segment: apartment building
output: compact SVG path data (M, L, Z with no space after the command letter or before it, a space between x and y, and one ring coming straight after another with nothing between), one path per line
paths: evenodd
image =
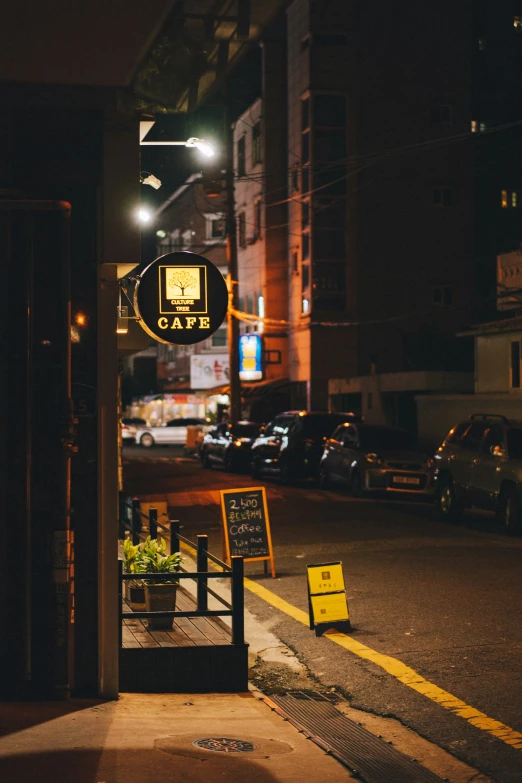
M516 131L518 84L522 71L522 22L506 4L492 8L485 2L454 4L444 2L424 10L409 0L398 5L379 4L379 10L359 2L296 0L287 9L287 99L289 342L289 377L307 384L309 407L356 408L370 420L415 426L415 394L444 390L463 391L469 384L461 373L473 369L471 344L454 336L493 309L496 254L518 247L522 233L520 132ZM390 372L395 382L385 383Z
M287 256L288 250L287 203L286 125L284 114L286 86L284 81L285 65L285 38L270 36L270 40L263 42L262 71L262 95L235 121L234 132L235 207L237 221L239 310L246 314L240 325L241 334L257 333L263 338L263 382L288 380L288 287Z

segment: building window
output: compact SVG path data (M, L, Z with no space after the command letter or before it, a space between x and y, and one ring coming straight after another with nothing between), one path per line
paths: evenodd
M517 32L522 32L522 17L520 16L514 16L513 21L513 26Z
M192 230L188 229L182 233L182 238L181 243L182 249L187 249L191 247L192 241L192 237L193 233Z
M205 215L206 223L206 239L209 241L214 240L223 239L225 235L225 217L223 213L208 213Z
M346 126L346 99L344 95L316 95L314 98L314 127L335 127L337 128Z
M506 208L510 207L515 208L518 206L518 191L513 191L501 190L501 207Z
M301 130L304 131L310 127L310 102L309 98L306 98L301 101Z
M301 51L302 53L309 49L310 43L310 37L308 36L301 41Z
M291 175L291 187L292 191L297 191L299 188L299 172L297 167L292 170Z
M479 37L477 41L477 43L479 51L484 51L486 47L485 42L485 38L481 37Z
M254 166L261 162L261 122L257 121L252 129L252 165Z
M255 314L254 305L254 295L251 293L247 295L246 300L246 312L250 313L251 314Z
M292 270L294 274L298 274L299 270L299 258L298 253L297 251L293 251L291 256L292 260Z
M478 129L478 123L476 120L472 120L471 123L471 132L475 133Z
M480 122L479 125L479 131L482 132L486 130L486 124L484 122Z
M452 122L452 106L445 104L441 104L432 106L430 110L430 119L432 124L447 124Z
M346 133L345 129L324 129L318 128L314 134L313 151L314 149L314 162L337 162L346 157ZM339 178L339 169L335 169L333 177L330 171L330 179Z
M433 289L433 304L439 306L452 306L454 303L454 290L452 286L435 286Z
M310 214L310 207L308 202L302 202L301 207L301 223L303 229L309 226Z
M238 242L241 248L246 247L246 227L245 214L246 213L242 212L238 214Z
M264 318L265 316L265 303L264 296L260 295L258 297L258 314L260 318Z
M301 141L301 163L304 165L310 161L310 135L309 131L302 134Z
M256 199L254 203L254 226L255 238L258 239L261 237L261 232L262 224L261 226L262 204L261 199Z
M302 236L302 261L309 260L310 242L310 238L308 233L304 233Z
M510 382L511 388L520 388L521 375L520 366L521 353L520 348L520 341L513 341L510 346Z
M310 281L310 267L309 263L303 263L301 268L302 272L301 290L303 294L307 294L308 292Z
M240 312L244 312L245 301L244 296L240 296L238 299L238 304L239 310Z
M443 207L448 207L453 205L453 189L449 187L441 187L433 189L433 205Z
M245 140L245 135L238 140L237 145L237 166L238 176L241 177L246 175L246 163Z
M302 314L308 314L309 312L309 299L307 298L302 298Z
M219 328L212 336L211 341L212 347L227 347L227 328Z

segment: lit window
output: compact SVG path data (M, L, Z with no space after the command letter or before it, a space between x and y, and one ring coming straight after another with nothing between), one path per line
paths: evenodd
M471 132L475 133L478 129L478 124L476 120L472 120L471 123Z
M506 190L502 190L501 193L501 204L502 208L507 208L508 206L508 193Z
M452 206L453 202L453 192L452 188L448 187L440 187L434 189L433 194L433 201L434 205L444 207Z
M302 301L302 312L303 314L307 314L309 311L309 301L307 298L303 298Z
M479 51L484 51L485 49L485 39L481 37L480 39L479 37L477 42Z
M515 29L519 32L522 32L522 17L518 16L514 16L513 21L513 25Z
M479 123L479 131L482 132L486 130L486 124L484 122L480 122L482 123Z

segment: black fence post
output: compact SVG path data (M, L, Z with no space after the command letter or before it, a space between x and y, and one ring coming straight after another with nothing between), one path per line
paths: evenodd
M132 531L132 543L135 545L139 543L139 535L142 529L141 517L140 510L140 502L139 498L135 497L132 500L132 517L131 521Z
M123 571L123 564L122 560L118 560L118 609L119 625L118 629L119 645L120 650L122 646L122 627L123 619L122 615L123 607L123 596L122 592L123 581L122 577Z
M170 521L169 525L170 529L170 554L180 551L180 544L179 539L180 529L180 525L179 521L175 520L176 521Z
M206 573L208 570L208 535L197 535L197 572L202 572ZM197 578L197 610L208 610L208 594L207 590L208 580L206 576Z
M232 643L235 645L244 645L244 566L243 557L237 556L232 556Z
M156 539L158 534L158 510L155 508L149 508L149 534L152 539Z

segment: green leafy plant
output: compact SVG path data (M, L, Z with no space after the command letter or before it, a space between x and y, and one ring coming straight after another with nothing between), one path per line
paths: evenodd
M140 558L140 573L144 573L148 574L173 572L174 573L179 570L179 566L183 560L180 553L176 552L169 555L166 554L166 542L164 538L152 539L149 535L142 546ZM161 584L176 584L180 580L174 578L167 580L162 580ZM154 584L154 579L144 579L145 583Z

